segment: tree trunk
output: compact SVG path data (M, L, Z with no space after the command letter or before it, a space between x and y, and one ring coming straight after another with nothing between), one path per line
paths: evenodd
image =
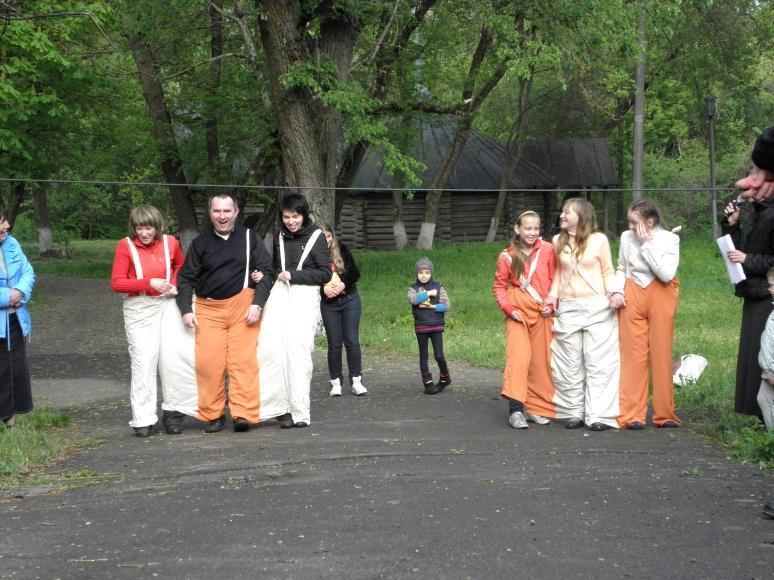
M19 208L25 196L26 186L26 182L12 182L11 189L9 193L8 202L5 207L6 218L12 229L19 210ZM4 201L0 196L0 202Z
M632 192L633 200L638 200L642 198L644 150L644 116L645 94L645 70L646 48L645 26L646 12L645 0L638 0L637 7L637 41L638 47L637 64L635 72L635 105L632 180Z
M52 229L50 224L47 200L47 188L45 184L41 184L32 190L32 194L35 211L35 219L38 232L39 250L39 254L42 258L53 254L54 247Z
M400 189L392 192L391 219L395 245L396 250L402 250L406 248L408 244L408 240L405 225L402 219L403 197L403 193Z
M130 48L138 69L139 80L152 124L152 131L159 148L161 170L166 181L169 185L170 193L177 221L177 227L184 251L190 243L198 234L197 219L190 189L187 183L173 129L171 117L168 110L163 89L158 78L158 68L155 62L149 44L141 32L135 31L127 35Z
M209 15L210 21L211 40L210 41L211 59L209 67L209 87L213 94L220 85L222 65L221 58L223 51L223 17L212 4L209 0L205 0L204 3ZM207 162L211 176L216 182L220 182L220 169L218 127L218 121L214 106L210 106L205 123Z
M273 105L277 118L286 184L297 187L298 191L307 195L315 218L331 223L335 223L335 193L337 160L343 139L340 115L323 105L320 98L305 87L283 86L282 79L298 64L311 58L303 41L308 35L302 24L297 22L297 15L300 11L299 3L280 0L255 0L261 14L258 24L268 66ZM325 13L320 29L317 50L332 59L336 66L338 78L343 81L348 77L356 35L357 25L344 10Z

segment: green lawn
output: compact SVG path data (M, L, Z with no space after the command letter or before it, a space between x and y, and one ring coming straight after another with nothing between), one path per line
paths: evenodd
M427 253L434 263L436 279L446 287L452 302L452 311L447 315L446 354L453 371L455 360L490 368L502 368L504 342L503 319L491 292L494 269L501 244L466 243L462 244L439 244L432 252L357 251L355 255L363 275L359 284L364 306L360 337L366 354L388 353L415 357L416 349L411 312L405 297L407 288L414 280L414 262ZM708 358L709 366L697 384L677 391L678 408L687 413L692 423L701 423L707 433L728 446L737 457L770 466L774 463L774 434L766 433L758 421L732 413L735 365L742 303L734 296L721 259L713 243L708 238L683 239L680 270L681 297L676 328L675 356L692 353ZM68 260L54 259L32 260L38 274L109 278L115 241L76 241L68 244L73 258ZM35 246L29 245L25 248L31 257L35 254Z

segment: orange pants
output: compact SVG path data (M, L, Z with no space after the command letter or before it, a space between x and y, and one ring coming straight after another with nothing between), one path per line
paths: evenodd
M510 318L506 318L506 341L505 364L501 395L505 398L524 403L527 413L549 417L555 417L555 410L553 402L554 388L550 366L550 347L553 336L551 319L543 317L540 312L543 305L537 302L527 293L516 287L508 288L508 294L511 302L521 314L523 321L516 321Z
M199 327L196 333L195 353L198 396L198 409L197 418L204 421L214 420L224 415L226 402L225 375L229 375L229 407L232 418L242 418L252 423L259 422L260 393L256 352L260 323L247 326L245 316L254 296L253 289L245 289L229 299L220 300L196 299L195 312Z
M619 311L620 357L621 365L620 388L620 413L619 422L622 428L633 422L646 423L649 375L648 368L649 360L653 389L653 423L660 426L669 420L681 424L675 413L674 396L672 378L672 352L674 333L674 322L679 296L679 281L675 278L667 284L655 278L647 288L642 288L631 279L627 279L625 289L626 306Z

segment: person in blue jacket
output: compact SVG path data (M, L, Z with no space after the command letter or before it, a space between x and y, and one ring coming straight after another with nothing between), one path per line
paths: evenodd
M415 269L417 277L416 282L409 287L407 295L408 302L411 304L416 336L419 349L420 370L425 394L432 395L442 392L451 382L448 366L443 351L443 334L445 327L445 312L449 311L451 304L444 287L433 278L434 267L429 258L423 257L416 262ZM438 383L434 384L428 364L428 342L432 343L435 359L439 367L440 375Z
M25 346L25 337L29 335L31 324L30 318L26 305L30 298L35 281L33 268L24 254L18 241L10 235L10 227L4 205L0 202L0 418L7 429L15 426L15 415L30 412L33 407L30 378Z

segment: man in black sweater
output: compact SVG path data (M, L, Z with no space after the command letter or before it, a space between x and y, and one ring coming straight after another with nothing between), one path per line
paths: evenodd
M237 223L238 209L236 201L230 193L212 195L207 203L212 229L194 239L178 276L178 291L177 302L185 325L196 332L195 356L198 397L198 418L206 422L205 433L221 431L225 425L225 408L226 404L225 375L229 376L229 407L235 432L243 432L259 421L260 391L258 375L257 348L261 311L268 297L273 279L272 260L262 242L254 232ZM250 280L250 271L260 271L264 277L256 284Z

